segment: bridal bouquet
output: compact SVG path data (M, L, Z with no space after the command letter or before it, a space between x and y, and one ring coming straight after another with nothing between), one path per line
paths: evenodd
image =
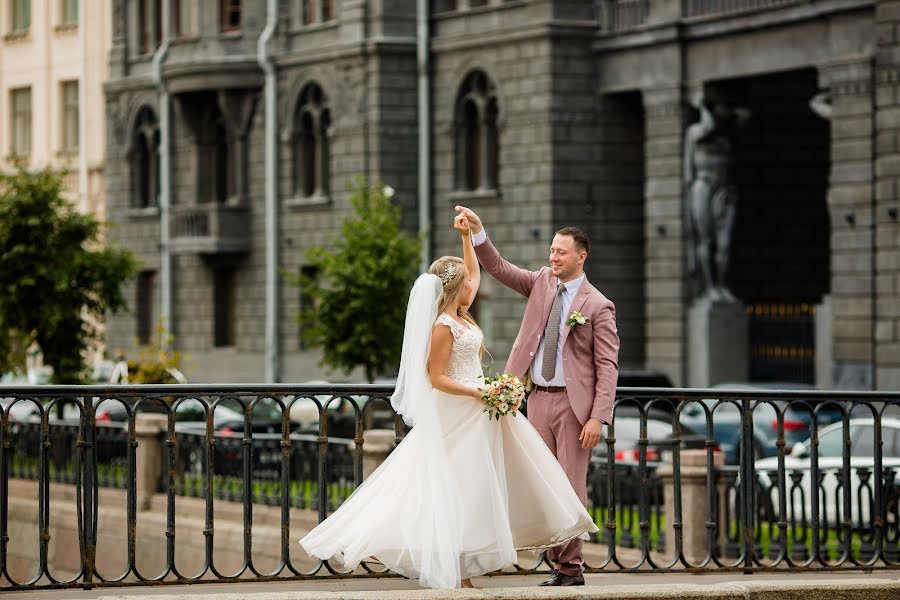
M488 414L489 419L497 419L510 413L515 418L525 396L525 387L516 376L507 374L498 374L494 377L485 377L482 400L485 405L484 412Z

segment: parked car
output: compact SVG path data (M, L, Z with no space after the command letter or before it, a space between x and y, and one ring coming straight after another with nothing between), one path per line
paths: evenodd
M707 421L706 414L707 410L711 412L712 420L712 436L725 456L726 464L738 464L739 458L742 424L739 410L732 403L721 403L716 399L704 399L696 402L690 402L683 408L679 419L682 426L690 428L705 437L707 430ZM754 449L756 453L759 445L754 435ZM701 404L706 405L706 410ZM761 440L766 439L761 436Z
M786 453L790 454L797 443L807 440L812 434L811 425L814 405L798 402L775 401L783 412L783 422ZM834 404L824 404L818 410L816 417L819 429L842 420L842 411L840 407ZM773 454L778 453L775 444L777 439L778 425L776 417L773 413L770 423L769 436L771 447L776 449ZM859 417L870 416L871 412L862 406L856 406L848 417Z
M671 379L664 373L657 371L631 370L620 370L618 374L617 387L640 387L669 388L673 387Z
M283 423L280 408L276 403L265 399L254 404L251 424L253 433L281 433ZM244 431L244 414L238 410L238 406L232 403L218 405L213 412L213 426L216 433L239 435ZM187 399L180 402L175 411L176 424L190 428L205 429L206 415L200 400L194 399ZM96 409L96 422L101 423L124 423L127 419L127 410L121 400L102 400ZM162 407L157 401L141 404L142 409L151 412L164 412ZM123 399L131 403L132 399ZM296 425L291 425L292 429L296 429Z
M798 427L797 423L802 422L803 409L779 398L778 391L799 391L815 389L811 385L792 382L728 382L715 385L712 389L724 391L743 391L752 392L755 398L751 403L753 426L753 458L760 458L777 455L777 419L774 405L785 413L785 438L791 444L810 435L808 427L809 417L807 412L806 428ZM715 409L713 416L713 436L725 453L727 464L738 464L742 425L740 411L734 403L717 399L703 399L709 410ZM705 412L699 404L693 403L683 408L681 422L689 425L700 431L706 431ZM834 422L833 414L829 411L820 413L820 425ZM799 431L801 437L797 439L787 436L789 432Z
M617 463L635 463L639 462L641 417L637 406L621 405L616 408L613 417L615 440L615 459ZM651 410L647 412L647 442L646 461L653 462L664 460L674 448L672 414L665 411ZM681 426L681 449L705 449L705 436L688 426ZM608 446L602 438L593 451L594 456L604 459L608 456Z
M24 421L30 418L34 415L38 414L38 409L32 400L20 399L17 403L13 397L0 398L0 405L4 413L8 414L9 422Z
M331 394L319 394L314 397L328 411L327 432L329 437L342 438L354 438L356 430L356 412L351 401L355 402L362 414L364 429L383 428L394 429L394 412L390 405L389 398L371 398L370 396L357 394L346 396ZM300 432L313 435L318 435L320 419L319 409L313 401L301 398L293 402L290 412L292 421L298 424ZM374 384L392 386L396 384L396 378L389 379L375 379ZM318 380L308 382L302 385L329 385L327 381ZM375 401L371 408L365 408L370 401Z
M0 387L5 386L34 385L44 385L49 383L53 373L52 367L46 366L30 367L23 373L6 372L0 375Z
M839 512L843 507L843 497L838 488L842 480L844 439L843 422L838 422L821 429L818 436L818 464L820 473L824 475L821 486L820 501L820 516L830 525L835 526L841 521ZM857 418L849 420L850 452L850 485L851 515L854 525L858 523L870 524L872 516L868 496L860 490L861 485L860 470L864 469L872 473L874 469L874 420L870 418ZM811 440L807 439L795 444L790 455L785 457L785 467L788 522L800 522L804 514L807 520L811 520ZM884 468L900 469L900 418L882 418L882 464ZM778 518L778 502L777 480L771 478L778 465L778 457L768 457L755 462L754 466L760 488L764 491L771 491L769 511L773 518ZM900 495L900 476L894 479L894 490L886 490L885 500L889 494ZM792 492L793 484L791 474L800 474L799 489L802 493ZM874 482L869 475L867 483L874 499Z
M36 405L34 400L20 398L18 402L13 403L15 397L8 397L4 398L0 398L0 404L9 414L10 421L27 422L33 422L37 423L40 421L41 409ZM63 401L53 405L56 407L62 406L62 416L60 417L59 412L56 408L52 409L48 417L49 422L68 421L77 421L80 417L80 410L76 404L72 401ZM42 407L47 406L42 403Z

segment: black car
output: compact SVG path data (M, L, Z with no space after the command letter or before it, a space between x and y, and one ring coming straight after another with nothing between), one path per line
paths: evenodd
M263 400L253 405L251 427L252 433L281 434L283 421L280 409L276 403ZM239 435L244 431L244 415L236 401L218 405L213 413L213 428L216 433ZM205 430L206 415L203 405L200 400L188 398L180 402L175 411L175 422L182 428L193 428ZM95 418L98 424L124 423L129 415L123 401L134 407L134 399L126 398L119 400L102 400L96 409ZM148 402L144 401L138 411L165 414L165 410L159 402ZM290 424L292 428L296 428L296 424Z

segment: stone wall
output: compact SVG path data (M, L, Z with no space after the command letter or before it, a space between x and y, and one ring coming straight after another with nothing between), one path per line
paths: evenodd
M458 238L450 226L455 204L466 204L481 214L497 247L511 261L530 270L543 267L554 229L572 224L585 226L595 246L586 266L590 280L617 304L622 367L660 370L682 385L692 344L685 329L686 313L696 292L687 269L683 168L684 131L697 117L687 100L699 90L730 89L755 107L756 121L739 142L740 216L735 235L732 281L742 301L819 302L829 294L831 309L817 315L821 335L817 379L820 386L850 389L896 388L900 379L900 282L896 130L898 18L896 2L786 3L743 13L694 7L715 15L678 21L684 6L669 1L653 3L643 28L610 31L592 3L569 0L491 1L481 5L437 3L431 20L432 256L460 253ZM347 186L355 175L364 174L394 186L407 228L416 229L418 196L415 21L401 3L341 0L333 23L304 27L294 6L282 5L283 19L272 47L278 68L280 269L296 273L307 263L306 250L333 242L349 209ZM258 104L248 137L248 202L251 207L252 249L237 265L236 343L232 348L213 348L212 263L195 254L180 255L174 263L176 345L190 355L187 374L192 381L260 380L263 374L265 253L263 111ZM160 114L147 58L135 56L122 1L117 3L107 107L109 134L107 190L113 240L133 248L147 269L160 270L158 212L129 209L128 132L137 109L145 103ZM458 190L454 109L464 77L476 70L484 71L497 92L499 165L497 189ZM331 158L328 192L314 201L292 197L292 111L305 84L320 84L333 118L328 133ZM198 41L178 41L167 61L167 71L193 84L211 87L240 55L255 69L253 45L262 13L255 12L245 40L206 42L216 25L204 17ZM494 360L489 369L501 370L519 327L525 300L485 277L475 309ZM278 322L283 381L361 379L317 367L319 353L301 349L296 315L301 291L281 282ZM173 195L176 203L196 196L196 167L192 143L174 110ZM131 348L136 333L134 312L109 317L109 348ZM831 119L817 118L805 103L817 90L830 93ZM130 283L125 296L133 303L137 293Z
M875 382L878 389L900 389L900 223L900 136L900 22L900 1L877 2L878 50L875 63L876 98L877 102L875 124L877 130L875 168L875 213L869 217L875 228L875 267L876 299L874 305Z

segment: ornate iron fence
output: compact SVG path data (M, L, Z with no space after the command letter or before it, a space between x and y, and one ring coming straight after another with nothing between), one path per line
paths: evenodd
M363 479L366 427L392 425L395 443L407 433L400 419L387 409L390 386L170 386L8 387L0 395L0 589L31 589L337 577L392 577L378 563L365 563L356 574L342 574L325 560L302 569L289 552L302 533L292 531L292 511L309 511L313 522L320 521L339 506ZM589 571L811 571L853 569L897 569L900 546L900 480L900 393L781 392L620 388L613 424L592 459L588 477L588 507L601 529L589 558ZM166 560L162 572L147 576L137 568L138 454L155 436L162 452L153 491L164 495ZM22 581L11 575L10 485L25 479L37 484L36 574ZM97 525L102 516L98 500L102 487L124 490L127 519L121 526L128 554L124 571L114 576L97 569ZM78 570L69 576L56 576L50 557L51 531L56 517L51 509L50 483L66 486L77 508ZM174 559L180 531L176 528L176 498L194 496L204 504L205 555L201 571L192 577L179 571ZM224 575L214 559L214 506L225 504L242 508L244 561L235 574ZM279 565L265 571L254 562L253 513L268 506L280 509ZM792 446L786 443L785 424L798 422L796 413L807 414L808 440ZM114 399L122 421L97 422L98 405ZM203 422L183 423L180 410L191 403L202 406ZM236 407L241 422L223 424L217 415L228 405ZM542 569L542 559L522 557L519 573ZM155 414L160 425L155 434L141 429L145 414ZM275 408L278 419L265 421L258 408ZM726 450L736 431L738 448ZM700 438L703 449L689 449ZM262 424L278 433L260 432ZM338 431L353 437L330 437Z

